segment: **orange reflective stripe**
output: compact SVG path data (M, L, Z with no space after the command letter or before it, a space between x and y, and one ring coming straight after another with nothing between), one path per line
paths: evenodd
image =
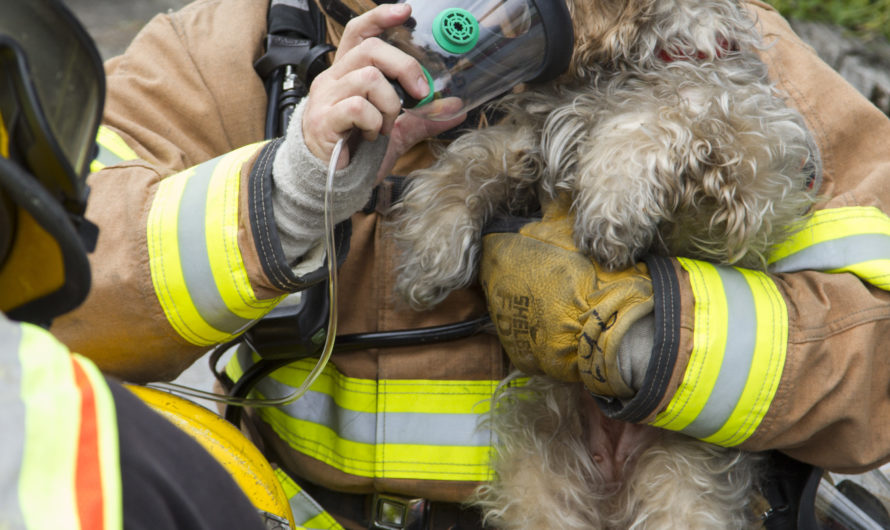
M97 411L95 395L89 379L78 361L72 357L74 380L81 393L80 416L81 420L79 429L75 470L75 504L82 528L104 528L104 492L102 483Z
M13 528L34 529L55 528L101 530L115 530L123 528L119 446L115 407L111 391L99 369L88 359L72 354L47 331L31 324L9 322L0 315L0 373L10 378L0 388L0 415L11 431L0 431L0 442L6 442L0 461L0 478L8 479L6 493L14 497L5 499L0 486L0 521L10 521ZM10 478L3 474L7 469L14 473Z

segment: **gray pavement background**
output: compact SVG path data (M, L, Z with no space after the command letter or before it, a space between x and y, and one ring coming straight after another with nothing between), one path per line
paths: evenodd
M156 14L178 9L188 3L190 0L62 0L66 5L75 13L93 37L104 60L123 52L136 33Z

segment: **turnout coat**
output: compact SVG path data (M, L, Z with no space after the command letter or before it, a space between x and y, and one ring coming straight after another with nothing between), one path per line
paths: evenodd
M612 417L680 431L719 444L753 450L780 449L798 459L837 471L856 472L877 466L890 459L890 217L890 121L819 58L767 4L748 3L768 45L762 52L772 77L813 130L821 156L820 202L809 225L778 251L768 274L679 258L648 258L655 292L657 335L648 376L636 398L606 410ZM271 161L280 143L262 140L267 94L252 65L263 53L268 3L255 0L200 0L177 12L158 16L147 25L123 55L107 61L108 98L87 216L102 228L98 246L91 256L95 284L84 306L55 322L53 332L108 372L136 381L172 378L215 344L228 340L324 272L319 258L308 256L295 271L283 259L269 202ZM309 395L288 406L258 409L252 416L259 443L289 474L335 490L357 493L384 491L444 501L462 501L476 484L488 478L489 433L475 424L510 365L494 336L483 334L451 343L337 353ZM340 269L339 332L350 333L412 328L462 321L485 313L485 301L478 287L456 292L432 312L414 312L397 302L392 293L395 252L379 207L354 214L348 253ZM315 360L294 363L262 382L257 391L271 398L299 385ZM402 176L431 161L430 144L425 142L401 159L393 172ZM241 353L229 370L236 377L253 359ZM343 28L329 20L329 34L335 43Z

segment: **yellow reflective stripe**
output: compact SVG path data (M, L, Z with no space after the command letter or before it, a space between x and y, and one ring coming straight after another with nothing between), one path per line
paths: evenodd
M99 152L96 159L92 161L90 169L93 173L109 166L125 161L139 159L139 157L126 143L118 134L106 126L102 125L98 129L96 141L99 147Z
M260 416L294 449L324 462L346 473L366 477L375 477L376 466L374 444L355 442L339 437L335 431L313 422L292 418L279 409L266 407L259 410ZM256 397L270 397L257 392Z
M276 468L274 472L289 499L291 508L297 528L317 530L343 530L343 527L314 500L289 476L281 468Z
M258 299L250 283L238 243L239 227L239 199L241 168L244 163L257 152L261 144L254 144L239 149L222 158L213 173L207 196L207 204L219 207L208 207L205 224L207 249L214 280L227 307L235 314L243 318L251 320L262 316L280 302L286 295L266 300Z
M380 393L386 397L385 411L392 413L402 412L461 413L468 411L478 414L486 413L490 407L490 398L496 387L498 381L441 381L419 380L379 380Z
M19 359L22 367L22 398L26 408L25 421L25 441L19 490L21 505L27 528L79 528L79 521L73 489L77 451L76 443L79 430L80 394L74 383L72 365L64 348L42 329L23 324Z
M259 411L261 416L293 449L323 462L346 473L362 477L384 479L446 480L461 481L485 481L492 477L487 464L490 452L490 446L468 447L354 442L340 437L338 433L320 424L294 418L275 408L263 408Z
M179 203L187 180L195 169L190 169L160 181L149 215L147 231L147 242L152 280L155 292L170 324L185 340L197 345L210 345L226 340L228 334L212 328L204 321L191 301L181 268L177 236Z
M122 137L108 127L103 125L99 127L97 134L97 143L115 155L122 161L138 159L139 157L133 149L124 141Z
M347 377L337 371L333 365L328 365L307 394L297 401L280 407L259 409L259 414L293 449L324 462L346 473L372 478L426 479L472 481L490 480L491 472L488 464L492 433L479 427L480 416L489 410L491 397L499 381L372 380ZM286 395L304 380L315 361L308 359L296 362L277 371L257 385L255 395L265 397L280 397ZM237 377L252 357L242 351L229 365L229 377Z
M207 346L230 339L273 308L284 296L260 301L251 287L238 242L238 210L241 167L258 149L260 145L254 144L237 150L165 179L159 185L148 217L147 238L153 287L169 323L184 339L195 345Z
M694 260L680 259L680 264L688 271L695 302L694 315L696 324L691 355L684 376L677 391L665 410L657 415L652 425L682 432L715 444L727 446L738 445L747 439L761 423L774 397L783 371L787 347L787 307L777 287L766 274L742 269L721 267Z
M674 396L665 410L658 414L652 424L657 427L680 431L694 421L704 407L717 379L722 364L728 327L728 313L727 302L720 278L715 267L708 263L680 258L679 263L687 270L695 301L694 308L695 332L693 336L693 346L684 376Z
M378 412L383 409L391 413L407 412L462 413L469 411L479 414L487 412L490 405L488 399L493 393L499 381L488 380L401 380L384 379L378 380L351 378L341 374L330 364L314 384L311 390L331 396L340 408L365 412ZM314 364L315 360L302 360L278 369L269 376L272 380L291 386L302 381ZM380 395L386 396L386 405L378 406L377 401Z
M783 371L787 352L788 328L787 307L777 287L767 275L759 272L741 270L751 289L754 299L757 323L756 344L743 392L729 418L720 430L703 440L721 446L735 446L745 441L758 427L768 411L777 390Z
M886 259L878 259L866 261L834 269L827 271L832 273L847 272L852 273L861 279L883 290L890 290L890 258Z
M96 406L99 438L100 474L105 500L103 504L105 528L110 529L116 529L123 528L122 486L120 471L119 437L115 405L111 391L98 367L91 361L75 354L74 358L79 364L89 380L92 387Z
M803 229L773 251L770 260L772 272L790 272L810 269L834 273L849 272L882 289L890 290L890 218L876 207L845 207L816 211Z

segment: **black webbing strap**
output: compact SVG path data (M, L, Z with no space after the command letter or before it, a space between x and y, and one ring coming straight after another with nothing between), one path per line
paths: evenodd
M327 15L342 26L346 26L347 22L356 16L354 12L338 0L317 0Z
M361 210L364 214L369 214L375 211L383 215L387 213L391 206L400 200L405 188L407 181L406 177L402 176L391 176L386 177L383 182L374 187L368 201Z
M267 18L268 31L265 46L265 54L255 62L254 67L265 84L269 102L267 111L265 135L266 139L281 136L286 128L293 109L306 94L313 79L328 66L326 55L335 48L326 43L326 27L324 15L313 0L271 0Z
M287 65L296 66L299 77L307 84L327 66L322 59L324 54L333 51L333 47L324 43L324 30L322 14L318 10L317 6L312 2L305 2L306 9L297 6L300 2L287 2L272 0L268 15L268 35L266 45L266 52L254 65L257 73L266 80L273 71Z
M796 460L778 451L770 451L766 478L760 488L763 496L771 507L761 517L763 528L767 530L818 530L820 526L817 521L815 511L815 501L819 482L823 473L822 469Z

